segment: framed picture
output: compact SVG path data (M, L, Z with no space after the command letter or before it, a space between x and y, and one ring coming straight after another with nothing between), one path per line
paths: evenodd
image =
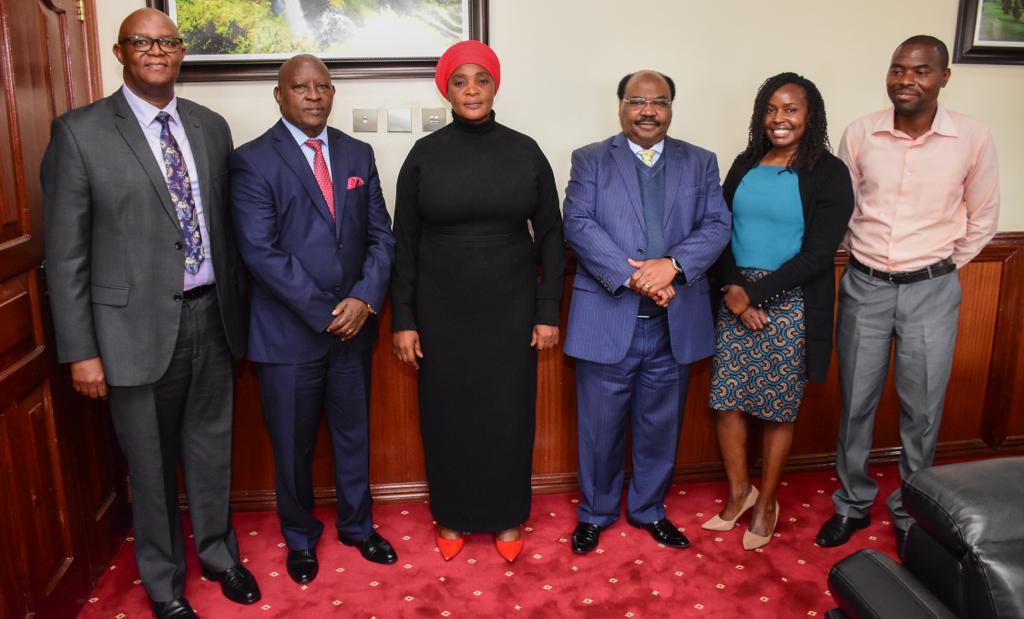
M278 68L283 61L297 53L311 53L323 59L334 77L365 78L431 77L440 54L453 43L467 39L487 40L487 0L148 0L149 5L169 14L178 25L188 50L178 81L275 80Z
M957 63L1010 64L1024 64L1024 0L960 0L957 21L956 38L953 53L953 61Z

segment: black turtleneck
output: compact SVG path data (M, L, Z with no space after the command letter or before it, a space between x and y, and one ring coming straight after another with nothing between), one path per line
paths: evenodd
M534 237L534 253L543 270L543 277L537 286L535 324L558 325L564 263L564 249L557 193L551 168L539 147L533 139L496 122L493 110L489 119L476 124L453 114L453 122L416 142L405 161L398 178L395 216L396 258L391 287L393 317L392 330L416 329L415 305L420 232L424 229L446 234L475 235L497 234L524 229L530 222Z

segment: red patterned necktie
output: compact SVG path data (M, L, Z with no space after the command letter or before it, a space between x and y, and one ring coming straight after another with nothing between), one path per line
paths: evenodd
M324 157L322 151L322 141L319 139L309 139L304 144L315 151L313 169L315 177L330 211L332 218L335 218L335 211L333 189L333 185L329 171Z

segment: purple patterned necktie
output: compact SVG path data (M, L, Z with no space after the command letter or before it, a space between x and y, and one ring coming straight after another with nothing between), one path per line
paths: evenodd
M160 112L155 119L161 124L160 145L166 170L168 189L182 228L182 233L185 249L185 270L193 275L197 273L204 258L204 251L188 170L177 142L170 131L169 124L171 117L167 112Z

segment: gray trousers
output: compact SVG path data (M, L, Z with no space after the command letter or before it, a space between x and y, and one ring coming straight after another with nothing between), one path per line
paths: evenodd
M177 494L177 469L180 456L185 481L195 545L201 563L213 571L222 571L238 563L238 545L231 523L229 504L234 363L225 336L215 292L210 291L198 299L183 301L178 338L168 370L156 383L130 387L111 387L109 397L114 428L129 467L132 497L135 556L141 580L151 600L162 603L184 595L185 557Z
M892 284L848 267L840 280L837 332L837 348L842 406L836 457L836 470L843 486L832 495L836 514L860 518L868 515L879 488L867 472L876 410L888 372L890 356L894 358L894 381L900 404L899 427L902 449L899 465L901 479L920 469L931 465L934 456L956 337L961 293L957 272L910 284ZM895 526L905 531L912 520L902 506L901 490L897 488L888 498L887 505Z

